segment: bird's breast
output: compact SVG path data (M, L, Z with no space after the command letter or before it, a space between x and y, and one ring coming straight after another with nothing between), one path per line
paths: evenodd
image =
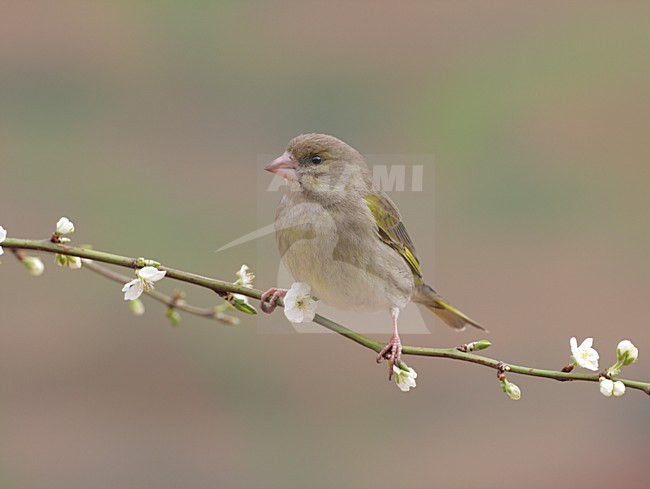
M397 306L404 307L413 293L413 275L405 261L392 249L379 240L372 217L365 206L357 208L350 206L327 208L318 203L306 201L294 201L285 197L276 215L276 237L282 259L296 281L308 283L312 288L315 296L327 303L344 310L371 311Z

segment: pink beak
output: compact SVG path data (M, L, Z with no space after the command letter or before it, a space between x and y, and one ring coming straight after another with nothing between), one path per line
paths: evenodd
M282 155L274 160L265 167L265 170L276 174L286 179L296 181L300 179L297 171L298 167L298 163L289 152L284 152Z

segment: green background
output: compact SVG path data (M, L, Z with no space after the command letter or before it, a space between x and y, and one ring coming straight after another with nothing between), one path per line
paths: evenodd
M396 194L427 274L442 293L491 330L492 356L515 363L558 369L568 362L570 336L593 337L604 367L612 363L617 342L628 337L640 348L640 361L624 370L627 377L650 380L650 338L647 315L650 268L649 191L650 39L648 2L270 2L67 2L4 2L0 16L0 222L12 237L47 237L63 214L76 223L75 241L124 255L152 257L172 266L231 280L242 262L257 270L276 270L279 257L271 239L213 253L222 245L271 221L258 213L259 182L267 180L259 155L280 154L290 137L309 131L333 133L367 154L435 155L435 187L420 194ZM47 255L45 276L33 278L6 252L0 268L0 488L311 488L515 488L645 486L650 433L648 396L632 390L621 399L604 399L595 384L564 383L512 376L524 393L521 402L510 401L499 389L493 370L439 359L407 358L419 373L417 388L406 395L389 383L371 353L336 335L264 334L264 323L290 327L279 318L243 318L240 326L230 328L184 314L181 327L171 328L160 306L147 300L145 317L131 316L118 285L86 272L58 269ZM432 335L404 336L405 344L451 346L481 337L473 332L456 333L430 318ZM193 304L216 304L215 295L183 286ZM273 286L276 275L257 275L259 288ZM163 280L158 288L169 293L175 284Z

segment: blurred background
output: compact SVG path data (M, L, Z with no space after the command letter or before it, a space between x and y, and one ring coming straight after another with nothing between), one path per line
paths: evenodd
M639 362L625 369L625 377L650 380L649 292L650 263L649 194L650 39L648 2L250 2L67 2L3 2L0 18L0 222L12 237L46 238L62 215L76 223L75 242L130 256L145 256L175 267L231 280L243 262L258 272L257 287L275 286L279 258L272 236L215 254L215 249L272 220L273 206L258 206L260 182L268 182L260 155L280 154L291 137L309 131L332 133L368 154L433 155L425 192L394 195L418 248L425 273L442 293L491 330L489 355L514 363L559 369L569 360L569 337L593 337L604 367L613 363L617 341L631 338L642 354ZM120 286L87 272L59 269L45 254L46 274L34 279L6 252L0 268L0 488L325 488L644 487L650 435L648 397L635 390L616 400L603 398L595 384L565 383L511 376L524 392L519 403L505 397L490 369L438 359L406 358L419 373L417 388L405 395L387 381L385 366L376 366L373 353L333 334L264 334L264 322L291 331L284 319L243 317L240 326L230 327L187 315L172 329L161 306L145 299L147 314L135 318L123 301ZM429 317L430 335L405 335L404 343L446 347L481 338L473 331L458 334ZM214 294L184 286L193 305L218 304ZM169 293L175 284L163 280L158 288Z

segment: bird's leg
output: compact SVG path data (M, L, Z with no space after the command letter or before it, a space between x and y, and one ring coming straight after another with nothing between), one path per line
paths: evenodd
M276 288L272 288L263 293L261 300L261 304L260 304L262 311L269 314L273 312L277 307L276 302L279 298L284 298L289 290ZM270 296L269 304L266 303Z
M398 320L400 309L396 307L391 309L391 315L393 319L393 335L388 344L385 345L379 353L376 360L379 364L385 358L389 360L389 380L391 380L393 375L393 365L401 365L401 359L402 347L398 329Z

